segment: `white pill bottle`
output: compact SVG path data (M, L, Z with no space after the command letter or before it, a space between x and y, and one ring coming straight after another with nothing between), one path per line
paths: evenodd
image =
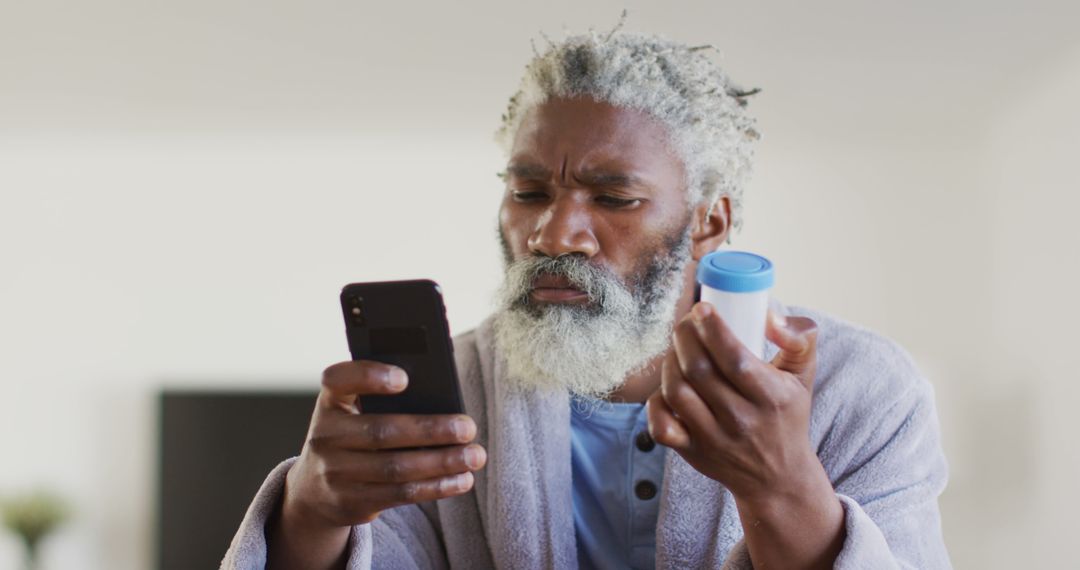
M767 259L754 253L724 250L710 253L703 257L698 266L697 279L700 286L700 301L711 303L728 327L747 348L760 358L764 358L766 321L769 301L769 291L774 282L773 264Z

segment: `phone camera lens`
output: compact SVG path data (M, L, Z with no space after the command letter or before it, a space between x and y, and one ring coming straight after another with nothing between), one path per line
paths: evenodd
M363 297L355 296L351 296L349 300L350 309L349 310L350 316L353 323L358 326L363 326L366 322L362 305Z

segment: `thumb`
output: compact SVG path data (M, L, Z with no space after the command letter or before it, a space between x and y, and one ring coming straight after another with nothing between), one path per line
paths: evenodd
M805 317L785 317L770 311L766 329L766 337L781 350L772 361L773 366L797 376L808 390L812 388L816 369L816 343L818 330L815 321Z

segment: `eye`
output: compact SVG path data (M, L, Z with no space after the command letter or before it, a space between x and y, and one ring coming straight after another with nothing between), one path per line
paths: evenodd
M610 195L601 195L596 198L596 201L606 206L609 206L615 208L628 208L636 206L641 203L641 199L634 199L622 198Z
M533 202L547 198L545 192L533 190L524 190L522 191L511 191L511 195L514 200L518 202Z

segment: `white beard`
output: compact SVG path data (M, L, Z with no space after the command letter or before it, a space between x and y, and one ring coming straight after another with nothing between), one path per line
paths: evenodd
M650 271L633 293L613 275L590 265L581 258L566 256L559 258L531 257L511 263L499 293L500 310L494 320L495 343L506 364L505 381L520 389L563 389L580 396L603 398L622 385L628 375L641 370L654 358L669 348L676 304L682 292L682 273L689 259L688 230L675 247L657 253L651 261ZM540 271L563 275L589 295L589 303L585 305L535 304L528 299L533 280Z

